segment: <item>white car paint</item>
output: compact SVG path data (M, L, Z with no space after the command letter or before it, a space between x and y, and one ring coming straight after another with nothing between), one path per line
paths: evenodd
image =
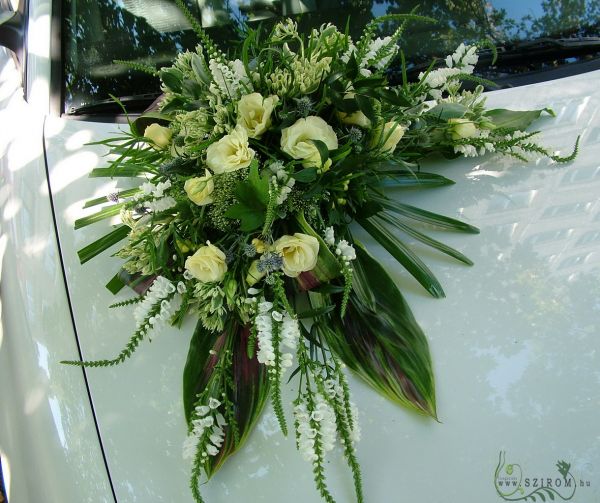
M423 249L424 258L441 280L448 296L443 300L432 300L384 251L371 246L397 280L430 342L436 379L440 423L417 417L384 400L356 379L352 381L355 399L360 408L363 438L358 447L368 501L379 503L501 502L493 483L499 452L507 451L507 462L518 463L529 477L557 477L556 461L570 461L576 480L591 483L578 488L572 501L582 503L600 501L600 365L600 108L599 71L555 81L490 93L489 106L519 109L554 107L558 117L539 120L545 143L568 152L578 134L582 134L581 153L575 162L562 167L544 160L527 164L495 157L428 164L424 169L444 174L458 182L453 187L397 194L399 198L423 208L461 218L481 228L481 234L473 236L437 232L433 235L464 252L476 262L471 269ZM20 428L7 430L5 418L0 424L0 444L11 464L11 490L17 502L39 502L38 494L28 495L26 466L39 458L38 449L61 459L60 434L49 401L54 396L63 418L76 416L69 407L79 402L77 421L61 421L65 437L76 445L81 468L72 481L54 474L60 463L33 466L37 475L53 477L63 496L49 501L111 501L111 497L80 369L60 367L59 359L77 357L57 254L38 145L32 170L12 168L10 156L3 156L2 175L19 176L5 193L23 201L20 211L3 200L2 212L14 213L4 226L11 225L3 266L2 287L4 337L0 345L2 396L24 397L36 390L36 379L69 393L45 393L40 401L45 421L30 423L23 407L1 412ZM168 328L140 347L131 360L116 368L86 370L108 466L118 502L191 502L188 486L189 465L180 455L186 430L181 406L181 374L193 325L192 319L181 331ZM119 269L119 260L105 254L81 266L75 252L108 230L109 222L73 231L73 221L85 213L81 208L86 199L111 192L116 182L87 178L88 171L103 164L104 148L85 145L115 131L117 125L47 117L45 129L49 176L74 320L84 359L112 357L127 343L134 326L130 310L108 310L108 304L132 295L124 291L115 298L102 286ZM295 451L293 438L282 438L269 408L248 442L203 489L208 503L292 502L319 503L310 468ZM339 502L353 501L351 479L338 451L328 467L331 489ZM32 346L42 335L52 373L48 379ZM23 253L26 239L39 234L46 245L30 257ZM26 373L5 368L18 359L30 360ZM17 305L34 300L57 303L36 311L31 304ZM37 132L29 121L31 138L40 139L39 118ZM32 207L36 217L26 219L24 208ZM294 387L286 386L286 398L294 399ZM14 272L31 273L30 284ZM22 345L7 354L8 342ZM70 440L80 426L80 440ZM40 226L31 230L32 219ZM37 440L28 444L27 434ZM38 443L42 437L51 447Z
M59 363L63 358L75 358L79 355L70 314L49 197L43 148L43 131L44 113L24 101L19 74L7 52L0 47L0 384L0 455L7 493L11 503L66 502L114 502L100 446L83 374L80 369L67 368Z

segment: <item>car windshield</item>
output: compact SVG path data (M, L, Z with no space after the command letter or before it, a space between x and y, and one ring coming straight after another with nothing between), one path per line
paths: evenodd
M224 48L231 48L243 38L243 26L271 25L283 16L294 16L304 32L329 21L343 28L347 23L351 34L356 35L370 19L387 14L409 12L418 5L418 13L436 18L438 24L412 23L401 42L409 67L413 74L425 68L434 57L442 58L462 42L490 41L499 48L501 57L495 65L491 67L492 57L484 57L479 68L480 74L507 85L519 85L511 80L515 74L531 73L596 58L600 55L600 2L596 0L498 0L488 1L466 0L206 0L185 1L212 38ZM160 90L158 80L119 64L117 60L127 60L157 67L170 65L176 53L196 47L197 39L188 22L173 0L63 0L63 55L62 92L65 112L77 113L83 106L101 102L113 96L139 98L130 102L131 106L143 109ZM390 33L398 25L390 21L381 26L381 34ZM393 67L389 79L395 77Z

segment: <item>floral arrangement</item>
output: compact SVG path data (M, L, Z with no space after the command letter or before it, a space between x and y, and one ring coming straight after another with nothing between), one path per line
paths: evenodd
M386 196L386 187L433 188L453 183L445 177L420 170L419 161L435 153L450 158L495 152L523 160L541 154L562 163L576 156L558 157L534 141L535 132L524 131L543 111L486 110L482 81L472 75L478 56L475 46L462 45L438 67L432 66L413 83L406 78L406 65L398 44L407 21L433 21L413 14L385 16L369 23L358 41L328 23L303 36L292 19L282 20L269 31L247 29L245 41L236 60L215 45L180 1L200 41L195 51L179 54L172 67L157 70L132 63L135 68L161 77L163 94L156 107L130 123L129 131L102 141L114 155L109 167L94 169L92 176L131 178L130 188L88 202L85 207L113 203L76 222L76 228L119 214L122 224L78 253L83 263L125 239L115 255L124 260L123 268L106 286L116 294L126 283L140 294L110 307L132 306L137 328L127 345L115 359L66 363L90 366L108 366L123 362L163 323L180 326L188 314L198 319L183 374L185 415L189 434L183 445L183 455L191 460L191 490L196 501L201 502L200 481L211 477L233 452L243 445L269 399L284 434L293 427L299 452L312 466L317 489L325 501L334 502L324 474L325 458L339 440L353 476L357 501L364 501L356 446L360 436L359 418L344 371L346 366L389 399L420 414L436 417L434 381L427 341L392 278L353 235L359 226L386 250L434 297L445 296L439 281L399 234L417 240L468 265L472 262L462 254L418 230L418 223L465 233L478 233L476 227L411 206ZM295 378L299 389L293 404L293 425L288 425L281 396L282 381ZM401 85L388 84L388 67L399 59L403 74ZM400 20L399 28L384 39L375 35L379 25ZM475 82L474 91L462 90L464 80Z

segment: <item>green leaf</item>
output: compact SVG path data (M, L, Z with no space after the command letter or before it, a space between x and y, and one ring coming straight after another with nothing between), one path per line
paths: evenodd
M419 221L444 229L473 234L479 234L479 229L471 225L449 217L428 211L409 205L374 195L373 200L377 201L384 208L411 219Z
M442 286L431 271L415 253L410 250L407 246L394 235L389 232L384 226L372 219L363 219L361 218L356 221L405 268L434 298L441 298L445 296Z
M120 225L113 231L87 246L77 252L81 263L83 264L109 248L129 235L130 229L127 225Z
M390 186L402 188L431 188L451 185L455 184L455 182L441 175L430 173L406 170L392 170L379 172L379 174L390 177L384 181L385 186Z
M436 418L435 388L430 355L427 340L412 314L408 305L393 281L379 263L358 244L356 248L357 256L353 266L357 272L353 285L354 290L350 297L347 314L343 320L336 319L334 323L319 323L318 328L332 350L355 372L382 395L396 403L418 413ZM357 289L368 291L373 300L371 305L365 303L357 293ZM310 293L311 304L317 294Z
M292 177L297 181L303 183L309 183L314 181L317 177L317 172L316 168L306 168L292 175Z
M383 88L377 90L380 97L385 101L393 105L403 107L410 107L413 103L407 98L402 94L401 90L392 88L388 89Z
M183 73L179 70L175 68L168 68L160 71L160 77L163 83L172 91L176 93L181 93L182 89Z
M503 109L493 109L485 112L485 116L493 123L496 128L505 128L519 130L524 130L531 125L534 121L538 119L543 112L545 112L552 116L556 116L553 110L549 108L529 111L515 111Z
M212 79L207 71L205 63L200 56L196 53L191 53L191 65L192 69L197 76L201 81L207 85L211 83Z
M198 394L202 393L207 386L211 386L211 380L218 360L224 348L230 348L232 355L232 364L230 378L235 385L233 390L228 387L228 398L234 405L234 413L239 433L239 440L237 444L230 425L226 426L224 443L216 456L211 456L205 466L209 478L220 468L228 457L242 447L260 416L269 395L266 367L258 363L256 357L248 358L247 351L249 328L233 323L221 334L206 331L199 321L191 340L186 363L183 374L183 399L185 416L189 425ZM211 354L211 349L216 354Z
M105 286L109 291L115 295L123 288L125 287L125 284L120 277L120 273L117 273Z
M89 177L94 178L100 178L104 177L108 178L121 177L136 177L144 173L152 172L151 168L147 166L119 166L116 170L114 167L104 168L95 168L90 172Z
M185 79L182 83L182 89L183 95L192 99L193 100L199 99L202 96L203 90L200 84L193 80L189 79Z
M438 105L427 111L427 114L434 116L442 120L446 121L452 118L462 118L468 109L463 105L456 103L443 103Z
M76 220L74 224L74 228L78 229L116 215L119 213L124 203L119 203L107 207L93 214Z
M234 192L236 196L237 203L233 205L226 211L225 216L232 219L239 219L241 223L240 227L241 231L250 232L260 227L264 224L269 200L269 178L267 174L260 176L258 172L258 163L254 161L251 165L248 178L238 183Z
M370 121L376 122L377 118L371 99L365 96L358 94L354 96L359 108Z
M323 141L319 140L313 140L309 140L317 147L320 157L321 163L321 165L324 165L329 158L329 150L327 146Z
M391 215L383 213L379 215L383 221L404 232L410 236L435 249L454 258L459 261L467 265L473 265L473 263L470 259L460 252L451 247L432 238L414 229L402 222L397 218Z

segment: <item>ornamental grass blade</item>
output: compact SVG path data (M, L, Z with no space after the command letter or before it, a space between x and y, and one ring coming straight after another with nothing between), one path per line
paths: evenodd
M233 389L228 391L228 398L234 405L234 414L237 424L238 434L237 439L230 425L225 427L225 438L218 455L210 457L204 467L209 478L221 467L228 457L242 447L260 416L269 395L267 375L264 366L258 363L256 356L248 359L247 352L249 337L249 327L232 323L220 334L207 331L199 321L192 337L183 376L183 397L185 417L189 424L198 394L202 393L207 386L211 386L211 378L221 355L227 347L232 353L232 373L230 377L234 384Z
M445 294L441 285L433 273L417 255L377 220L360 218L356 221L407 270L434 298L444 298Z
M443 229L473 234L480 234L479 229L469 224L452 218L425 210L409 205L397 202L384 197L376 196L371 198L387 210L411 219L423 222L434 226Z
M381 394L394 402L418 413L436 418L435 389L430 355L427 341L399 290L380 264L361 247L356 246L357 258L353 266L358 270L354 280L358 288L368 292L371 299L366 299L356 290L352 292L346 317L335 324L320 324L319 329L330 347L348 366Z
M473 265L472 261L462 253L455 249L422 233L400 221L399 219L386 213L380 213L378 216L381 220L398 229L410 236L435 249L467 265Z

